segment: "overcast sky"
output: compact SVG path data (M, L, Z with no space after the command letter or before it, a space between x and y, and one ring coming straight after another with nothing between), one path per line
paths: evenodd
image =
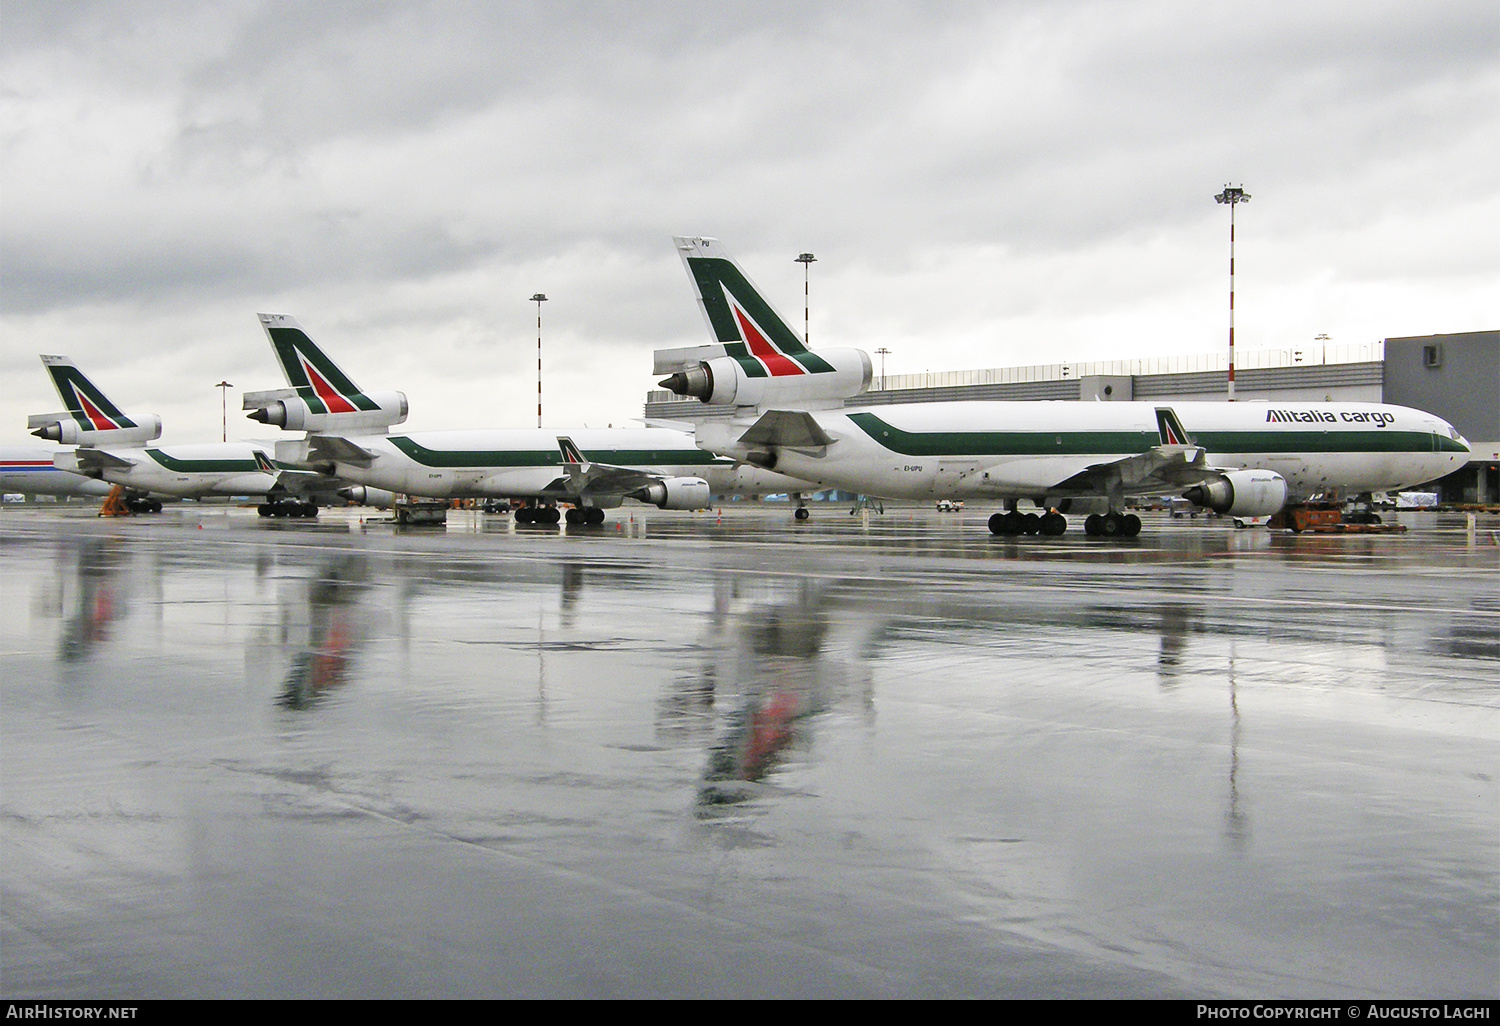
M219 380L230 380L230 438L266 435L237 412L239 391L283 385L254 313L293 313L363 387L406 390L413 428L535 426L535 291L551 297L543 309L547 426L623 424L640 415L654 348L709 340L670 235L716 235L794 324L802 319L802 251L813 251L811 343L890 348L889 373L1216 351L1227 341L1228 210L1212 197L1231 181L1254 197L1237 212L1237 343L1250 348L1500 328L1500 5L1491 0L1211 3L1201 0L941 3L469 3L5 2L0 7L0 440L24 439L25 416L59 406L35 354L69 354L125 408L164 416L168 443L219 438Z

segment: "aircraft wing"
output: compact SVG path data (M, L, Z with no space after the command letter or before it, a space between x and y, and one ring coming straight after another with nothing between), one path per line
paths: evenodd
M370 466L377 454L354 443L345 438L333 435L310 435L308 440L310 444L308 462L340 462L362 467Z
M640 470L588 461L569 437L559 436L557 440L563 459L564 475L550 483L543 492L579 500L587 495L628 495L663 480L663 475Z
M258 468L275 479L274 490L297 496L321 495L326 496L334 494L337 489L346 485L342 480L316 471L277 465L262 451L254 449L254 455Z
M1149 494L1189 487L1216 477L1220 472L1208 464L1205 450L1195 445L1163 444L1152 448L1144 453L1107 463L1096 464L1054 485L1051 490L1064 493L1121 494Z

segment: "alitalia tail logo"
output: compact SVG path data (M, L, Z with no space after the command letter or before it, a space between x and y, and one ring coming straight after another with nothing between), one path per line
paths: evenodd
M261 319L288 380L313 413L349 413L372 410L377 407L342 370L320 350L300 327L284 315L263 315Z
M138 426L125 415L65 357L42 356L43 360L58 392L69 412L80 425L87 430L104 431L132 428Z
M355 407L327 381L300 351L296 355L303 374L315 396L325 405L328 413L346 413L355 412Z
M802 375L809 372L779 350L743 306L725 288L724 294L749 356L755 360L773 377Z

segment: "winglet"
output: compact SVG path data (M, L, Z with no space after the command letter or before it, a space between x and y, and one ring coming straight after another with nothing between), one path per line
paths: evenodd
M557 441L562 458L562 463L567 467L582 466L588 463L572 439L566 436L558 436Z
M1156 410L1159 432L1160 444L1190 446L1195 444L1188 433L1184 430L1174 411L1170 408L1162 407Z

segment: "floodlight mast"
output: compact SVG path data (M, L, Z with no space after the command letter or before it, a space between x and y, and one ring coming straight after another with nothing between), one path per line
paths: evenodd
M542 326L541 303L547 301L548 297L541 293L536 293L529 300L537 303L537 339L538 361L538 428L542 428Z
M220 380L222 381L214 386L220 388L221 392L221 441L227 442L227 388L234 386L226 380Z
M804 267L804 346L808 346L809 310L809 278L810 264L818 259L810 252L804 252L794 258L794 262L802 263Z
M1226 184L1223 192L1214 196L1217 203L1229 205L1231 214L1230 249L1229 335L1229 347L1227 388L1227 399L1231 402L1235 401L1235 347L1234 324L1234 286L1235 268L1234 249L1235 243L1234 208L1238 203L1247 202L1252 198L1240 187L1233 187Z

